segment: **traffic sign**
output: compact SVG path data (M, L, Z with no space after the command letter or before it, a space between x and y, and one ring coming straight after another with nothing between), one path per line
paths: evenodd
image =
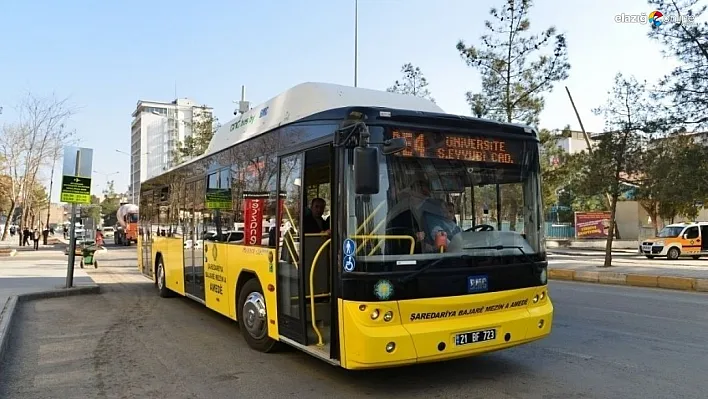
M63 168L62 175L63 174L60 198L62 202L77 204L91 204L91 189L92 157L93 150L88 148L84 148L68 146L64 148Z
M91 204L91 195L90 191L91 185L91 178L80 177L76 176L63 176L62 180L61 193L60 199L62 202L82 204Z

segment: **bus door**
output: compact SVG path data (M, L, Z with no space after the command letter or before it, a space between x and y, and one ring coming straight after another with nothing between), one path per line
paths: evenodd
M193 215L195 234L197 238L197 245L193 246L193 285L194 291L193 295L202 300L205 300L205 257L204 252L205 236L207 232L207 221L210 217L210 211L206 205L206 178L195 181L194 211Z
M200 295L195 277L195 269L194 252L195 246L199 245L194 212L195 206L196 182L188 182L185 187L185 196L183 214L183 220L184 242L183 246L184 250L184 271L185 293L194 297L199 298L203 298L203 289Z
M282 335L302 345L314 348L321 357L330 358L331 331L339 329L337 325L331 321L331 251L328 221L328 215L331 203L331 144L301 153L280 158L279 195L285 199L280 213L281 233L278 249L279 259L278 265L279 329Z
M152 216L149 210L153 209L154 200L152 191L141 194L141 200L139 218L140 216L139 233L140 235L139 248L141 256L141 272L147 276L153 276L152 267Z
M303 154L299 153L279 158L278 184L280 203L278 213L279 229L277 247L278 260L276 270L277 274L278 324L279 334L302 345L306 345L305 312L305 300L301 294L304 290L305 278L300 259L300 247L302 196Z
M302 234L302 262L305 279L305 288L304 293L306 313L305 318L306 322L308 345L313 345L317 348L324 350L328 358L330 354L329 345L331 341L332 319L331 276L332 272L331 261L331 232L329 219L332 202L331 187L332 155L332 145L324 145L305 152L304 163L304 190ZM338 331L338 327L335 322L333 331Z

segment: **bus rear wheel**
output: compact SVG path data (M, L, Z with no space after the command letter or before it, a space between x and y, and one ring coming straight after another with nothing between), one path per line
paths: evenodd
M156 264L155 270L156 274L156 280L159 296L164 298L171 297L172 293L166 286L166 276L165 272L164 263L162 257L158 257Z
M277 342L268 336L268 321L266 308L266 304L261 285L256 278L252 278L241 287L238 298L238 312L237 316L240 330L247 343L251 348L261 352L270 352L274 350Z

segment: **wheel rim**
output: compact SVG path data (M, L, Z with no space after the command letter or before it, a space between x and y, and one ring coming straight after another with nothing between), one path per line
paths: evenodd
M670 250L670 257L672 258L676 258L678 255L678 250L677 250L674 248Z
M161 290L163 288L164 284L164 268L161 261L158 264L158 286Z
M257 292L253 292L248 295L245 301L243 308L243 319L244 325L249 334L255 339L260 339L266 336L267 330L265 301L263 295Z

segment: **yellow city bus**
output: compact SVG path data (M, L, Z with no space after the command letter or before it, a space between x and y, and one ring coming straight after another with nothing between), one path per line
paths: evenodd
M553 309L547 290L547 264L542 220L538 131L530 127L446 114L433 102L412 96L320 83L303 83L237 117L216 132L205 154L142 183L140 191L139 269L154 281L161 297L179 294L200 302L208 308L238 322L248 346L267 353L283 342L345 369L373 369L460 358L505 349L544 338L551 333Z

